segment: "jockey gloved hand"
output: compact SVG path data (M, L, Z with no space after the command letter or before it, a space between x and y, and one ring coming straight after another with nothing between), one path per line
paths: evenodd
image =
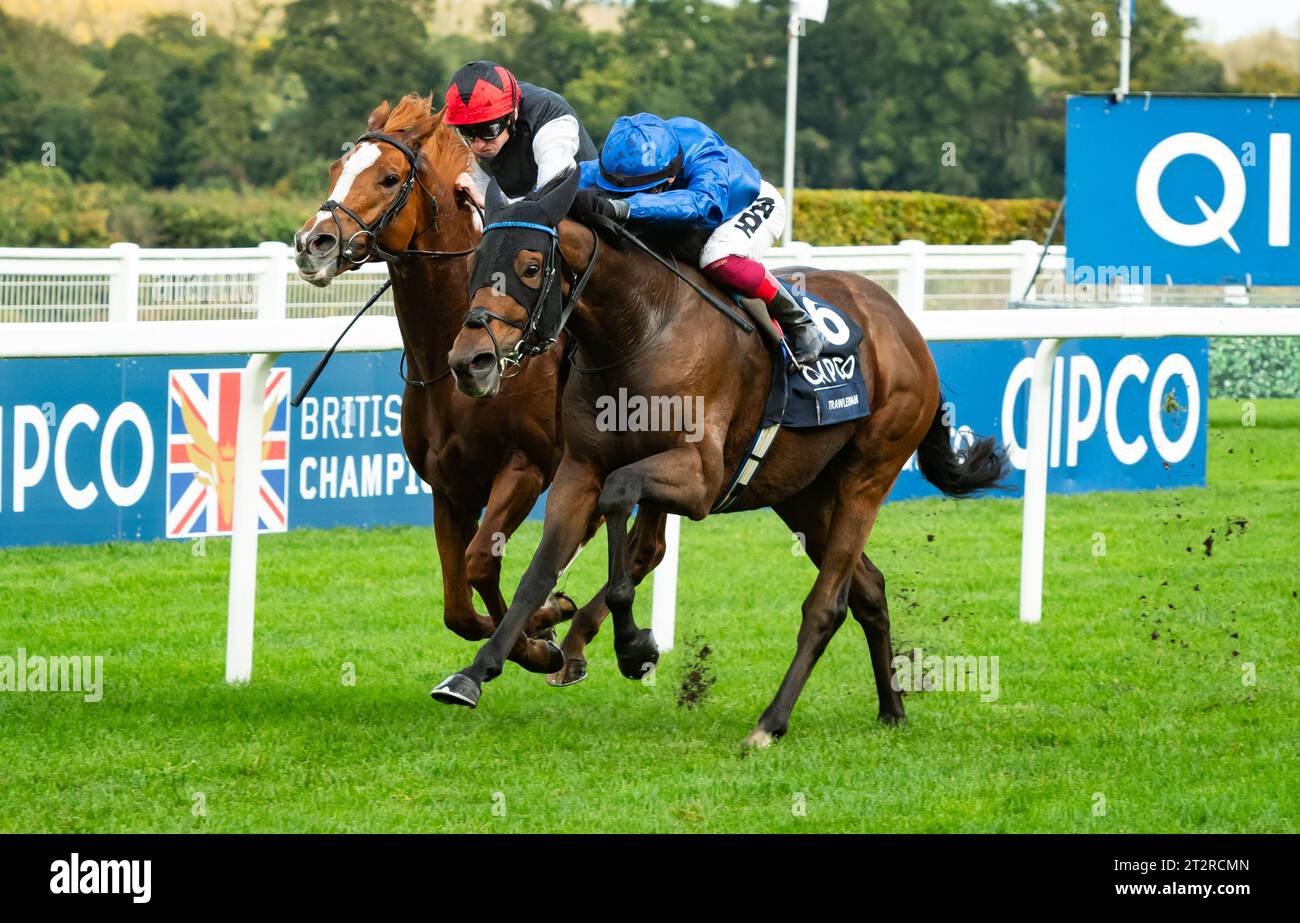
M626 221L630 212L630 203L625 199L612 199L596 194L592 189L580 189L569 213L579 220L590 215L594 215L620 222Z

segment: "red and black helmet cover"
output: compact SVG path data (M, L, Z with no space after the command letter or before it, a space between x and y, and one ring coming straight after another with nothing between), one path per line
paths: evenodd
M450 125L471 125L492 121L510 115L519 101L521 94L518 82L509 69L489 61L472 61L457 70L446 92L444 122Z

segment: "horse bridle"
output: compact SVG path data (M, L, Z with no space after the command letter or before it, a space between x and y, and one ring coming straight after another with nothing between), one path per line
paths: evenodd
M466 256L474 252L475 248L458 251L433 251L406 249L396 253L385 250L379 243L379 237L391 222L406 206L414 185L418 182L428 196L432 211L431 224L437 221L439 208L437 198L419 179L419 161L423 151L414 151L400 139L392 135L376 131L368 131L356 139L354 147L366 141L377 141L389 144L401 152L408 162L408 174L394 198L374 222L368 223L344 203L329 199L321 204L320 210L328 212L334 221L340 245L340 256L356 266L370 262L376 257L386 262L397 262L404 256L416 256L428 258L450 258ZM340 210L358 225L358 229L344 241L338 214ZM370 244L365 258L357 260L353 248L353 242L363 235L369 238Z
M357 139L354 146L368 140L380 141L396 147L408 160L409 172L394 199L373 223L367 223L345 204L329 199L322 203L320 210L328 212L334 220L341 256L356 266L369 262L376 256L386 262L395 263L407 256L441 259L467 256L475 251L475 247L457 251L434 251L407 249L395 254L383 249L378 242L379 236L406 205L414 185L418 182L429 198L432 211L430 226L436 223L438 212L438 199L418 178L418 164L422 152L416 152L397 137L377 131L368 131ZM294 407L299 406L350 329L392 284L392 273L389 277L354 316L320 360L291 402ZM435 383L450 374L451 369L431 379L412 379L407 377L404 370L406 351L404 347L398 372L407 384L423 387ZM352 242L363 233L370 238L371 244L366 259L358 260L353 255ZM358 229L344 242L338 214L340 209L358 225Z
M550 238L549 252L543 261L543 278L525 321L520 321L495 313L480 305L472 307L466 312L463 327L484 329L492 342L500 376L507 379L517 374L524 359L546 352L555 345L595 268L600 251L599 234L593 234L594 248L587 267L571 286L568 298L559 310L558 321L550 331L543 333L541 327L551 299L562 299L562 293L553 288L562 263L557 230L546 225L522 221L499 221L484 226L483 235L493 230L509 228L523 228L545 232ZM491 328L489 320L495 320L520 331L523 335L509 352L502 353L499 343Z

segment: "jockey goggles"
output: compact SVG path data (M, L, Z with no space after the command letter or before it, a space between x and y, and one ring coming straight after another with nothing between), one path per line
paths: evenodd
M455 125L456 130L466 142L476 139L491 142L513 126L513 115L508 115L501 118L487 122L468 125Z

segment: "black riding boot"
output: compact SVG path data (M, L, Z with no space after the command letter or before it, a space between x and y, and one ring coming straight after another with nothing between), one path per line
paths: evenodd
M779 322L788 339L796 365L807 365L815 362L827 345L819 329L807 311L782 283L778 282L777 294L767 306L769 314Z

